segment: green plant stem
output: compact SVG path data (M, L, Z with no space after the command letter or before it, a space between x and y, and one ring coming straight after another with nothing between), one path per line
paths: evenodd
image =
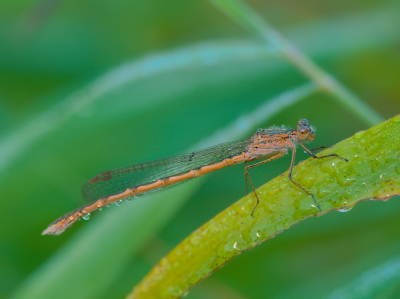
M211 0L209 1L241 25L267 42L267 46L272 48L272 50L283 57L294 65L316 84L321 90L331 93L338 102L349 110L364 123L369 126L374 125L385 120L381 116L333 77L318 66L299 49L286 39L266 22L253 10L241 0Z

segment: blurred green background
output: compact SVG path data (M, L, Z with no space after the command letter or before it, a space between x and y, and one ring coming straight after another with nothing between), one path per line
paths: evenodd
M2 0L0 4L0 263L0 298L123 298L161 258L194 230L244 195L243 168L239 166L228 168L160 194L95 213L89 221L76 224L59 237L41 236L41 232L56 218L84 204L79 189L88 179L102 171L181 153L197 148L217 132L235 122L243 130L235 138L250 136L257 128L283 124L294 126L299 118L311 118L318 131L313 146L333 144L369 127L327 93L314 93L279 111L261 123L247 127L243 117L286 92L305 85L309 80L298 69L268 50L264 44L206 1L59 1L55 0L29 1ZM400 298L400 257L399 218L400 202L395 198L387 202L363 202L347 213L330 213L319 218L311 218L238 257L191 290L186 298ZM323 68L356 94L386 120L400 112L400 7L398 1L266 1L247 1L260 15ZM288 169L289 156L269 165L256 168L252 175L258 186ZM297 160L307 159L303 153Z

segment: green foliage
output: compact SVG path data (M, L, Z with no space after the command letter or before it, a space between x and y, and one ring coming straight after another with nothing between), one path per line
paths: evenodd
M321 215L333 210L349 211L358 201L369 200L386 200L400 193L400 166L398 162L400 158L400 115L378 125L364 132L360 132L323 152L319 156L335 153L350 160L346 162L335 157L320 159L311 158L294 168L294 180L315 194L321 209L317 209L309 196L289 181L287 172L256 190L261 200L252 218L251 214L256 200L253 192L237 202L216 216L193 233L165 257L160 262L127 298L180 298L192 287L239 254L256 246L286 229L311 216Z
M259 127L284 124L294 126L298 119L310 116L318 131L313 146L331 145L369 126L329 93L317 91L318 85L291 63L258 39L254 39L206 2L128 1L101 2L91 0L84 2L40 2L2 1L0 5L0 172L1 208L0 229L0 297L25 298L118 298L125 297L156 263L190 233L244 194L242 167L231 167L150 198L109 208L93 215L90 221L79 223L57 238L39 236L44 228L57 217L82 205L79 189L87 179L105 170L182 153L208 145L249 136ZM333 213L306 221L274 239L235 259L191 291L187 298L232 298L236 297L263 298L266 293L275 298L320 298L349 288L363 275L395 259L398 253L398 200L382 204L377 202L361 205L346 214ZM386 119L398 114L400 89L395 79L400 68L396 46L399 40L398 6L375 1L340 2L336 1L273 4L263 1L251 1L252 7L291 42L299 46L309 58L347 87ZM259 186L287 170L289 159L282 160L255 171L253 177ZM394 274L390 280L380 280L380 286L387 284L386 296L397 292Z

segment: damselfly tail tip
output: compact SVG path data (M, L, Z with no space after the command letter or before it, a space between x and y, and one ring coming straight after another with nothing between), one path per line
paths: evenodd
M54 223L50 225L42 232L41 236L42 235L59 235L64 232L66 228L58 225L58 223Z
M50 231L49 227L47 228L43 231L41 235L42 235L42 236L50 233Z

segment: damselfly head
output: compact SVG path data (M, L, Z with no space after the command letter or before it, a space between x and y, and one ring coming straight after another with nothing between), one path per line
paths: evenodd
M315 136L315 132L309 121L305 119L300 119L297 125L297 134L299 139L303 141L310 141L314 140Z

